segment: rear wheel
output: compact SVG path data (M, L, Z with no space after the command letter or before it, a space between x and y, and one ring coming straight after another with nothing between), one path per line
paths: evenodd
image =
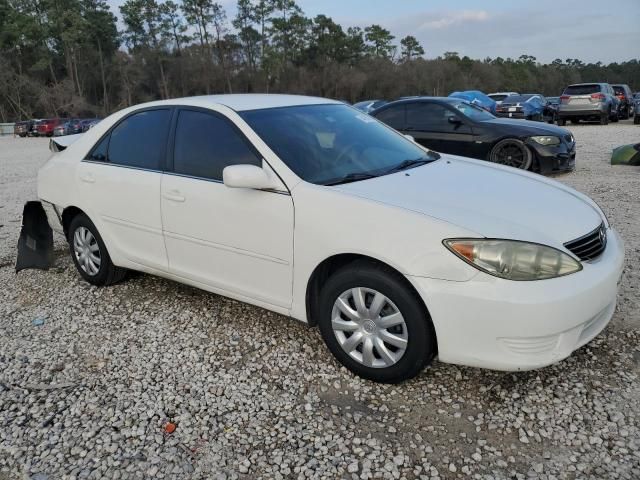
M562 118L558 118L557 121L557 125L560 126L565 126L566 124L566 119Z
M622 110L621 109L621 114L619 115L619 119L624 120L629 119L630 117L630 112L628 107Z
M489 156L491 162L509 166L525 170L528 170L531 166L533 157L531 152L527 146L521 141L517 139L505 139L498 142L492 149Z
M68 241L73 262L81 276L89 283L100 286L104 286L116 283L122 280L126 274L126 269L115 266L112 262L105 245L95 226L85 214L79 213L71 221L68 231Z
M600 115L600 125L608 125L609 121L609 114L607 113Z
M580 123L580 119L572 119L571 122L573 124L578 124Z
M634 116L634 123L635 125L640 124L640 113L636 112Z
M318 318L320 330L326 345L340 363L357 375L370 380L387 383L396 383L417 375L436 355L436 337L430 318L418 296L398 273L388 268L365 261L356 261L342 268L329 278L320 293Z

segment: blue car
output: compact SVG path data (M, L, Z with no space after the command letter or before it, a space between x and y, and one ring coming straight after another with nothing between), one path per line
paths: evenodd
M552 104L543 96L539 94L523 94L507 97L497 109L496 115L502 117L531 120L536 121L543 121L551 123L555 120L555 114L556 110Z
M449 97L462 99L467 101L469 103L480 107L493 114L496 114L497 105L496 101L495 101L482 92L481 91L469 90L471 91L454 92L449 95Z

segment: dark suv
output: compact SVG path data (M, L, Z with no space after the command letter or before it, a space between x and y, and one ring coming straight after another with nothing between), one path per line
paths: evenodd
M560 98L560 103L557 115L558 125L564 126L568 119L575 123L581 120L597 120L603 125L607 125L610 119L615 122L618 120L618 101L610 84L606 83L583 83L567 86Z
M614 91L616 96L620 102L618 109L620 119L627 119L634 116L635 111L635 107L632 92L629 86L625 84L613 84L612 87Z

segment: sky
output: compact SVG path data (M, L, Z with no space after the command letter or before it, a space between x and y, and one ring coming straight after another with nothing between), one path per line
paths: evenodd
M434 58L449 50L478 59L489 57L516 58L522 54L532 55L545 64L555 59L578 58L586 62L620 62L640 57L640 0L617 0L610 4L605 0L296 0L307 17L313 17L318 14L326 14L345 27L378 24L391 31L397 43L405 35L413 35L420 41L428 58ZM230 19L235 15L235 0L218 0L225 8ZM124 0L107 0L115 14L119 14L118 7Z

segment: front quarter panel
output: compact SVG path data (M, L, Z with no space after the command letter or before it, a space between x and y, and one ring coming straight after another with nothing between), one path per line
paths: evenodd
M478 271L453 255L442 244L442 239L456 237L482 237L477 233L419 213L351 195L333 188L301 182L292 192L295 208L293 303L291 316L306 321L306 291L308 283L315 268L327 258L341 254L358 254L374 258L387 264L407 276L436 278L462 282L477 276Z

